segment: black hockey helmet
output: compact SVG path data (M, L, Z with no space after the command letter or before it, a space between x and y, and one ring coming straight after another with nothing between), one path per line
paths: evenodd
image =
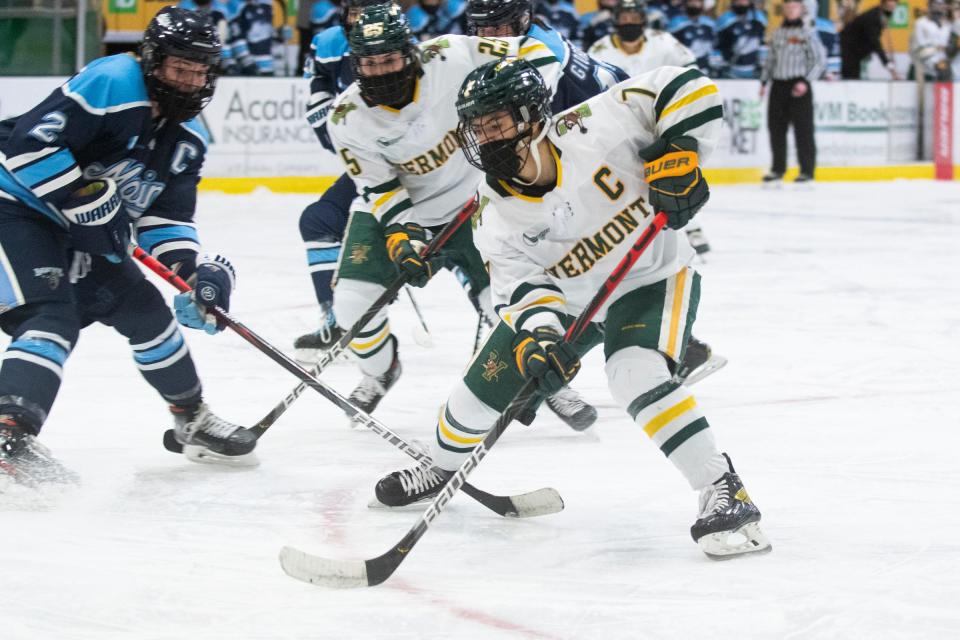
M489 62L472 71L466 78L459 92L456 105L459 119L457 134L460 145L470 164L497 178L511 180L517 177L530 151L537 123L544 127L551 116L551 93L537 69L527 61L513 56L508 56L499 61ZM500 137L489 141L491 129Z
M341 0L340 5L340 16L341 24L346 32L349 32L352 26L350 16L353 15L354 24L363 8L379 4L384 4L386 0Z
M642 18L642 22L646 23L646 14L647 8L645 0L617 0L613 8L613 14L615 21L623 14L628 13L638 13Z
M633 42L642 37L647 24L646 5L645 0L617 0L613 10L613 16L614 28L618 36L624 41ZM633 15L639 16L639 19L632 18Z
M208 16L174 6L167 6L159 10L146 29L141 47L141 65L149 97L156 103L164 117L180 122L193 118L209 103L214 93L221 55L221 45L216 27ZM206 79L204 85L192 92L182 91L163 81L155 74L169 56L207 65Z
M499 35L494 33L478 33L480 29L486 28L491 29L503 26L509 26L512 31L508 34L498 34L502 36L518 36L526 34L531 24L533 12L532 0L468 0L466 11L468 30L469 35Z
M364 99L370 104L390 106L404 106L412 97L420 68L411 30L405 14L398 5L381 3L365 8L349 33L350 60L355 80ZM377 74L368 73L364 70L370 66L371 58L399 52L403 62L401 68L395 71Z

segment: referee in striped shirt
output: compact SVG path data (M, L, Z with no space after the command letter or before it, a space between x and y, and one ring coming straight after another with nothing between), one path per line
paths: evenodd
M783 4L783 23L772 35L768 57L761 76L761 98L765 94L767 83L772 80L768 106L768 125L773 161L771 171L763 177L763 182L776 182L781 180L786 169L786 138L789 125L793 125L800 170L796 183L813 181L816 159L812 89L812 83L819 78L825 68L826 53L816 31L803 20L804 6L802 0L785 0Z

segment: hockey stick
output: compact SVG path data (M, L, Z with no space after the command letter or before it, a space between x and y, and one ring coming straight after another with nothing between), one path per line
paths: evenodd
M401 275L377 298L359 320L329 349L322 353L316 365L309 371L315 378L342 354L360 331L378 314L383 307L391 302L406 283L406 277ZM478 202L475 197L441 230L421 252L421 257L429 257L436 253L473 214L476 210ZM309 386L306 382L302 382L278 404L251 429L258 438L264 434L289 407Z
M219 307L213 307L213 314L239 335L288 371L300 378L303 384L315 390L336 405L350 417L371 430L417 461L432 464L432 460L382 423L354 406L336 391L312 375L295 361L285 355ZM547 488L513 496L496 496L472 486L464 491L480 503L502 516L509 517L529 517L558 512L563 509L563 501L555 489ZM155 273L182 292L188 292L192 289L184 280L139 247L133 247L133 256Z
M433 344L432 337L426 323L420 308L413 294L411 286L407 285L404 289L419 320L421 331L414 329L413 336L417 344L426 348L432 348Z
M514 419L526 409L537 394L537 386L534 380L526 382L495 424L460 467L447 482L424 513L402 539L384 554L367 560L333 560L312 555L291 547L284 547L279 554L280 563L284 571L292 577L309 583L340 588L374 586L387 580L401 564L460 487L465 483L467 475L475 469ZM580 337L598 311L665 225L667 218L666 213L660 212L652 220L607 279L592 300L566 332L564 339L569 342Z

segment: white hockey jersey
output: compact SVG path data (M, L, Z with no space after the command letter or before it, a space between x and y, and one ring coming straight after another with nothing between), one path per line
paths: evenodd
M516 330L548 325L562 331L557 313L577 314L585 307L651 219L647 185L643 180L644 164L637 152L658 139L689 135L698 139L700 160L706 160L718 141L723 115L722 101L716 85L698 70L667 66L621 83L605 92L551 119L548 137L560 166L555 187L523 187L487 176L480 189L480 207L474 217L475 241L490 271L494 305L502 318ZM608 305L629 291L675 275L694 256L685 233L664 228L594 319L602 322Z
M663 66L677 66L681 67L696 66L696 59L693 53L672 35L666 32L647 28L644 33L644 40L638 53L629 54L620 47L619 37L615 34L606 35L591 46L589 54L598 60L620 67L632 78L638 74L658 69Z
M939 24L927 16L922 16L916 20L910 43L910 52L915 61L919 62L927 73L933 73L937 65L947 63L946 51L951 37L951 23L945 19Z
M356 210L368 211L384 224L415 221L425 227L445 224L472 198L483 174L468 163L459 146L456 135L457 124L456 97L465 77L477 66L507 55L518 55L536 66L551 88L555 88L561 72L559 63L547 46L535 39L524 37L499 39L454 35L446 35L418 44L423 74L419 77L412 102L399 110L384 106L369 106L362 98L355 82L334 101L328 125L332 142L356 185L359 196L352 207Z

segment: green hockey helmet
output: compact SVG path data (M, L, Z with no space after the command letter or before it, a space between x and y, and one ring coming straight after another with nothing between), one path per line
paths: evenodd
M538 122L542 130L551 116L551 93L537 69L527 61L513 56L481 65L468 75L461 87L456 104L459 120L457 134L462 149L470 164L495 177L511 180L517 177L530 152L532 139Z
M362 96L369 104L402 107L411 100L420 68L410 26L402 9L397 4L385 3L365 7L350 31L348 38L352 71Z

